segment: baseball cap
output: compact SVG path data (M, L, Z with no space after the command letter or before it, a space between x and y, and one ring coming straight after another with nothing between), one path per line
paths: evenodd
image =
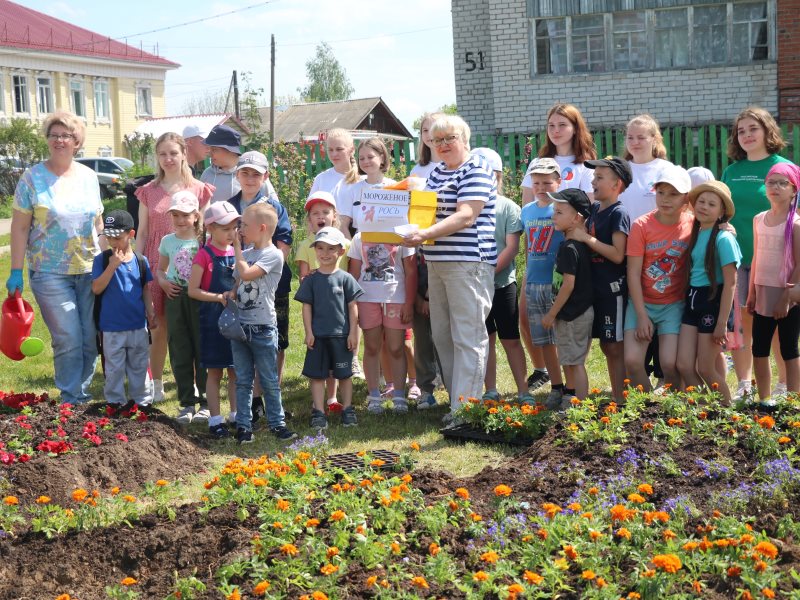
M133 217L126 210L113 210L106 215L103 220L104 226L103 230L98 235L104 235L108 237L117 237L134 229L134 224Z
M262 174L266 173L269 169L268 161L265 155L257 151L248 151L240 156L236 169L237 171L243 168L250 168Z
M188 190L182 190L172 195L170 207L167 211L176 211L184 213L190 213L199 210L199 202L197 196Z
M204 216L204 220L206 224L213 224L226 225L239 218L241 216L233 205L226 201L212 203L206 210Z
M339 229L332 227L324 227L318 231L312 244L313 247L319 242L323 242L334 246L338 245L344 247L345 243L345 238L343 233Z
M482 157L486 160L493 171L502 171L503 167L502 160L499 154L493 149L485 147L472 149L471 154L474 156L478 156Z
M539 158L534 160L529 167L529 174L556 174L560 175L561 170L557 162L552 158L547 157L545 158Z
M601 159L585 161L584 164L587 168L594 169L598 167L606 167L612 169L617 176L622 180L627 188L632 182L632 172L627 161L617 156L608 156L607 158Z
M313 205L317 203L324 203L336 208L336 203L335 199L331 193L324 191L316 191L310 195L304 207L307 213Z
M715 180L711 180L702 183L694 187L689 193L689 201L693 207L698 196L704 192L712 192L721 198L725 211L725 216L723 220L729 221L735 215L735 208L729 187L723 182Z
M591 214L591 202L587 195L583 190L576 188L570 188L554 193L547 194L554 202L566 203L573 207L577 212L585 218L588 218Z
M667 183L673 186L679 193L684 194L688 193L692 188L692 184L691 179L687 171L681 167L676 165L669 165L662 170L654 183L654 187L661 183Z
M207 138L208 132L202 130L196 125L191 124L184 127L182 135L183 138L186 139L194 137L198 137Z
M239 133L227 126L223 125L216 125L209 133L204 142L206 145L224 148L236 154L241 154L240 146L241 140Z
M713 174L708 168L698 166L689 168L688 171L693 187L695 187L705 182L716 180Z

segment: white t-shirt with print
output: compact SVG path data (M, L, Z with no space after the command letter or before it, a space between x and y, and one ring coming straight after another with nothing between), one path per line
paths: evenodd
M656 209L654 184L665 167L673 165L669 161L662 159L655 159L646 163L636 163L629 161L632 174L632 184L618 197L629 214L631 223L641 216Z
M366 242L362 244L361 234L357 233L353 238L348 254L349 258L362 261L358 282L365 294L359 298L359 302L386 303L405 303L405 273L403 263L403 259L414 254L414 249L394 244Z
M557 156L553 157L560 169L561 175L561 182L559 186L558 191L566 189L577 188L582 190L588 194L593 194L592 182L594 170L588 168L583 164L575 163L575 155L561 156ZM522 187L532 188L533 184L530 172L538 159L534 158L529 165L525 176L522 182Z
M384 187L384 186L394 184L396 180L386 177L384 177L381 183L371 184L364 179L350 185L345 185L340 188L340 194L337 200L337 208L342 216L350 217L354 221L353 225L357 228L357 223L355 223L355 213L360 203L361 195L362 191L372 189ZM339 203L341 203L341 209L339 209Z

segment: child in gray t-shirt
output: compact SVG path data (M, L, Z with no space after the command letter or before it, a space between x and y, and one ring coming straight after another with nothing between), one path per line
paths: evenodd
M316 234L313 246L319 266L317 270L303 280L294 298L303 303L303 319L307 352L302 373L310 379L313 404L311 426L318 429L325 429L328 423L324 410L325 381L330 375L338 380L342 403L342 425L353 426L358 423L352 403L352 368L353 352L357 345L358 325L356 299L362 295L363 291L354 278L348 273L337 268L337 260L344 252L345 239L342 233L334 227L324 227Z

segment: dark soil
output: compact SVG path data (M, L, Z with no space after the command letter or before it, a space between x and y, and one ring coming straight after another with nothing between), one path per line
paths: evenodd
M64 592L82 600L105 598L104 587L119 582L125 575L137 578L142 598L163 598L172 592L176 571L181 578L195 573L210 588L204 598L221 598L214 590L214 570L249 552L249 542L260 526L253 516L240 523L232 507L213 510L206 516L199 515L194 504L181 507L174 521L150 515L131 525L70 534L47 540L39 534L25 533L16 538L0 540L0 600L51 599ZM167 418L155 416L146 422L116 421L114 432L124 432L131 440L125 444L112 439L97 448L81 447L78 454L50 458L42 456L0 472L9 477L11 490L26 503L43 493L58 501L70 502L65 496L75 487L106 488L115 484L127 490L158 478L171 479L202 469L206 454L190 436L172 426ZM423 469L413 472L414 485L422 490L430 503L462 486L470 490L473 510L488 517L495 506L494 487L500 483L512 486L516 500L529 503L533 511L544 501L564 505L577 488L612 480L624 471L619 454L610 457L601 446L588 449L565 442L560 426L554 426L540 439L499 468L487 468L470 478L455 478L447 474ZM657 506L674 497L688 496L705 516L717 507L711 505L712 493L751 481L756 461L742 446L717 446L713 441L689 437L669 454L682 474L646 481L643 468L634 472L655 489L651 499ZM630 440L626 447L634 449L643 464L648 459L660 459L666 451L641 425L655 416L654 407L642 420L628 424ZM800 493L795 492L785 507L750 505L747 512L754 527L774 537L778 518L800 504ZM353 564L340 580L342 598L364 598L364 571ZM469 559L463 532L452 528L443 532L442 543L465 570ZM782 540L779 570L800 569L800 547L797 540ZM707 477L695 461L699 458L728 461L735 466L724 480ZM710 582L705 598L730 598L734 595L722 579ZM458 598L460 594L452 589L438 589L432 584L427 597ZM405 555L413 565L426 561L425 545ZM784 586L790 585L788 576L783 576ZM409 522L406 529L414 530L414 522Z

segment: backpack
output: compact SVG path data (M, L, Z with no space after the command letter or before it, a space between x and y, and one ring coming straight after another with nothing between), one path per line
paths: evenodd
M96 343L98 354L102 356L102 333L99 329L99 325L102 300L105 290L104 292L95 296L93 312L93 318L96 331ZM145 278L146 276L146 266L144 257L137 252L133 252L138 263L140 274L140 280L142 293L146 284ZM107 268L113 249L108 249L102 252L102 260L103 272Z

